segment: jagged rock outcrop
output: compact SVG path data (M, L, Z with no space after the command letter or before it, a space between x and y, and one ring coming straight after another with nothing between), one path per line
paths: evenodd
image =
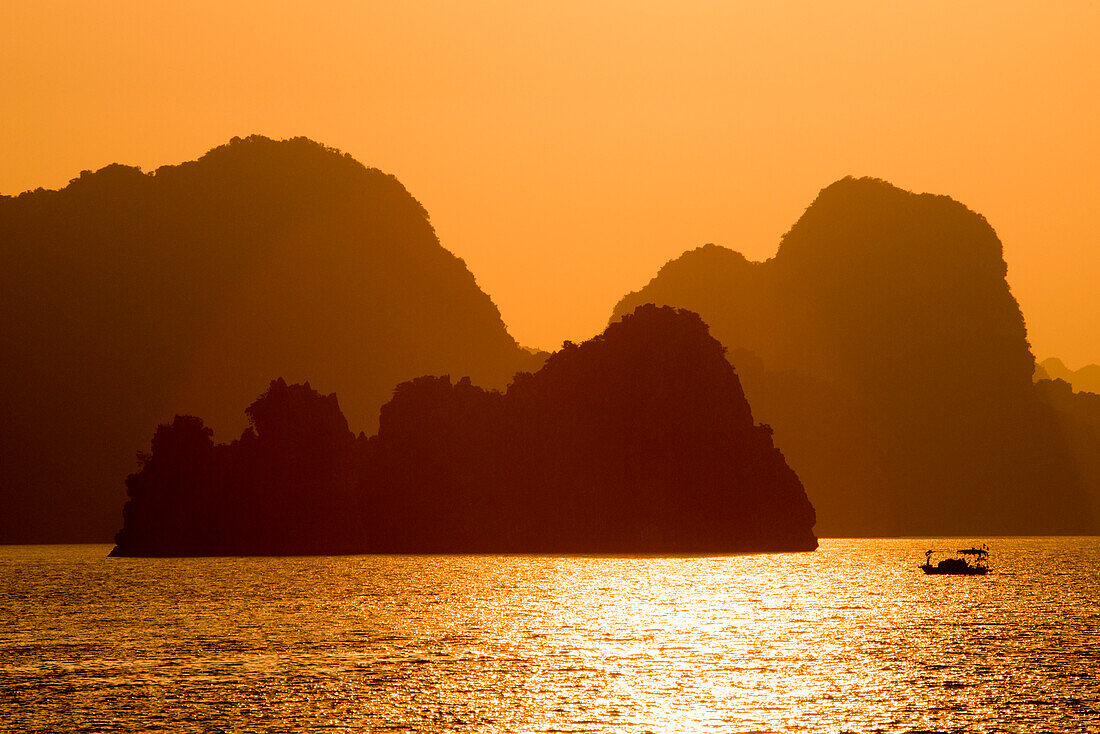
M478 552L705 553L813 550L815 513L798 479L772 441L770 427L755 423L736 374L697 314L646 305L580 346L568 343L535 373L519 373L505 393L484 390L465 378L454 384L449 377L423 377L399 385L381 413L379 434L354 440L332 396L324 397L309 388L276 381L247 411L253 425L236 443L214 446L200 420L182 417L156 431L152 451L126 483L131 496L115 555L177 555L348 552L425 553Z
M139 455L140 469L125 480L129 499L124 508L124 527L116 536L115 556L175 556L305 554L349 552L362 547L362 504L357 488L365 439L355 440L334 395L323 396L308 385L290 385L278 378L246 411L250 424L237 441L215 445L212 432L198 417L177 415L172 422L156 428L149 453Z
M880 180L847 178L826 188L784 237L774 258L757 264L728 249L708 244L665 265L650 283L617 304L614 318L647 301L697 310L727 348L752 352L760 364L743 372L746 392L758 416L775 426L776 439L803 480L819 512L819 532L826 535L1073 533L1095 529L1082 483L1049 408L1038 401L1031 383L1034 365L1021 312L1008 287L1000 241L984 218L947 197L909 193Z
M535 374L519 374L504 395L484 391L464 380L453 386L447 378L424 378L398 387L393 401L383 408L378 438L380 509L368 514L384 521L373 530L384 551L435 550L553 552L717 552L814 549L814 512L799 481L772 442L770 427L755 424L737 376L697 314L645 305L582 345L568 343Z
M424 209L394 177L304 138L277 141L255 136L215 148L197 160L147 173L121 164L82 174L61 190L0 197L0 376L5 420L0 430L0 542L82 541L107 539L116 524L119 484L150 427L178 413L202 414L219 435L235 435L243 426L239 411L277 373L297 382L309 377L339 390L351 421L369 430L396 383L426 373L468 373L486 385L503 387L516 371L538 363L509 336L498 311L461 260L440 246Z

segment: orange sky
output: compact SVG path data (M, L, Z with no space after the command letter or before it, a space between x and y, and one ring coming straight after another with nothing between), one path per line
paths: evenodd
M0 14L0 193L61 186L80 172L118 161L149 168L194 158L235 135L310 136L396 175L427 208L444 245L465 259L522 344L549 348L599 332L620 296L643 285L666 260L709 240L764 259L820 188L846 174L879 176L908 189L949 194L987 216L1004 241L1010 283L1024 310L1037 356L1062 356L1072 368L1100 360L1100 218L1100 2L696 2L246 2L72 2L6 0Z

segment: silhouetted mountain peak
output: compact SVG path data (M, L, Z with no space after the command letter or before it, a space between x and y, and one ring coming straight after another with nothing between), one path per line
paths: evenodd
M1072 372L1060 358L1052 357L1042 361L1039 365L1052 380L1059 380L1070 383L1071 381Z
M386 206L399 206L401 210L427 222L429 218L427 211L405 188L395 176L364 165L348 154L304 137L276 141L257 134L242 138L234 138L228 143L212 149L195 161L172 166L162 166L154 172L156 176L172 177L197 169L216 170L226 183L244 182L253 187L259 186L268 196L278 197L282 192L293 193L293 200L302 204L326 204L350 203L371 208L382 202ZM369 190L373 202L357 201L356 193Z
M116 185L120 183L127 184L144 180L149 174L144 173L139 167L116 163L112 163L93 172L88 170L82 171L79 177L71 180L68 187L74 188Z
M691 274L701 269L731 277L735 277L747 272L755 265L760 264L749 260L740 252L711 243L685 252L680 256L666 263L659 272L657 277L675 278L679 276Z
M553 371L560 362L575 362L586 359L597 363L604 353L618 350L644 352L650 356L650 364L655 360L662 364L669 358L675 358L684 347L708 355L721 356L726 349L710 335L709 328L695 312L651 304L639 305L635 310L608 326L604 333L577 345L567 341L564 348L548 358L544 369Z
M931 271L939 272L950 279L989 274L1003 278L1006 271L1001 243L985 218L948 196L910 192L880 179L845 177L824 188L782 239L775 258L789 268L801 264L815 268L825 261L847 273L873 266L880 277L905 278L910 275L923 277Z
M245 410L251 426L260 438L272 440L305 441L307 436L320 438L327 441L352 440L353 435L341 410L335 393L324 395L313 389L308 381L303 384L288 385L282 377L270 383L268 390Z
M1080 483L1036 399L1031 381L1035 368L1021 311L1007 284L1001 242L985 218L947 196L911 193L878 179L846 177L825 188L781 240L775 257L755 264L724 248L709 246L690 251L664 266L652 281L617 304L613 318L647 302L696 310L734 355L750 350L758 359L744 383L755 412L775 426L777 439L820 507L826 532L866 533L894 512L894 532L959 532L968 527L1037 532L1040 528L1076 531L1090 526L1082 507ZM1057 490L1040 495L1035 487L1057 485Z
M220 436L244 429L239 408L281 374L292 384L309 377L338 391L346 415L369 430L395 384L421 374L467 373L483 384L503 388L515 372L540 362L509 336L499 311L461 259L440 245L424 208L395 177L306 138L280 140L251 136L234 139L195 160L145 173L132 166L113 165L80 176L63 189L0 199L0 243L4 244L5 267L0 269L0 311L12 315L0 325L0 378L10 387L10 420L0 430L0 484L20 488L0 509L0 540L95 540L88 530L75 537L54 521L48 494L89 492L73 518L99 517L100 538L105 537L119 477L150 427L179 414L200 414ZM79 426L66 448L68 465L63 466L51 428L65 422ZM34 527L51 528L52 536L34 535Z
M751 411L736 373L725 358L725 348L711 335L708 327L696 312L645 303L608 327L604 333L578 345L567 342L563 349L549 357L533 380L516 379L507 394L520 396L535 384L548 383L589 396L583 400L627 411L647 398L659 396L666 412L663 420L690 422L707 425L720 414L723 425L731 430L750 430L753 424Z

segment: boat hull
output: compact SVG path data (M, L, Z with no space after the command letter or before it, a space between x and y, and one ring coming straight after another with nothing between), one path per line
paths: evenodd
M924 565L920 568L925 574L932 575L985 575L990 570L986 567L971 567L963 569L945 569L935 566Z

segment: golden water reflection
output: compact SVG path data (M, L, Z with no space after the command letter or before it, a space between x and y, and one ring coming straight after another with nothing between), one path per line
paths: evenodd
M1100 539L989 539L995 572L986 577L923 576L917 569L929 540L825 540L817 553L674 558L509 557L379 557L141 560L104 558L105 547L0 548L0 731L130 731L164 726L173 731L770 731L1047 730L1100 731Z

